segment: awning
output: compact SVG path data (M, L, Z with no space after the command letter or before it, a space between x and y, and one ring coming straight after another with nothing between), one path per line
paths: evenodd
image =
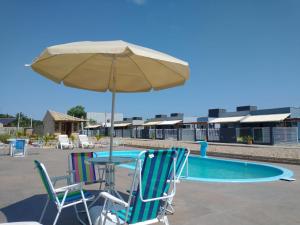
M85 127L83 128L85 129L93 129L101 127L101 125L89 125Z
M126 127L132 124L130 123L120 123L118 124L114 124L114 127Z
M244 116L239 116L235 117L223 117L214 119L208 122L211 123L234 123L239 122L244 118L246 117Z
M266 122L279 122L284 120L291 115L289 114L291 113L287 113L285 114L277 114L259 115L250 115L246 117L242 120L241 119L241 123L249 123Z
M161 121L154 121L150 122L147 122L142 125L146 126L152 126L157 125L161 123Z
M157 125L172 125L182 122L182 120L172 120L168 121L162 121Z

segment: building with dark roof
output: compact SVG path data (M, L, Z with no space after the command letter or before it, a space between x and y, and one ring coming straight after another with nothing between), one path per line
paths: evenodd
M255 143L271 143L273 144L279 142L297 142L300 138L300 108L292 107L286 107L266 109L259 109L255 106L238 106L235 112L228 112L224 109L211 109L208 111L208 115L211 119L209 123L217 125L220 127L220 142L236 142L239 138L252 136Z
M16 118L0 118L0 125L1 123L3 127L7 126L8 125L16 120Z

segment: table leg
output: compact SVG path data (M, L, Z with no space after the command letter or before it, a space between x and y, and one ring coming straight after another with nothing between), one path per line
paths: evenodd
M110 194L115 195L121 199L124 200L120 194L118 192L115 187L115 164L111 163L113 164L106 164L106 179L105 190L110 193Z

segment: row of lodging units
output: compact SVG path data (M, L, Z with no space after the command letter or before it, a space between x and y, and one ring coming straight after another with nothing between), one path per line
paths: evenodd
M208 116L202 117L187 117L182 113L172 113L168 116L163 114L157 115L153 118L144 121L141 117L123 118L123 120L115 122L115 136L120 137L124 137L148 139L166 139L192 141L206 140L211 142L234 143L273 144L297 144L300 138L300 108L289 107L266 109L259 109L255 106L238 106L235 112L228 112L224 109L208 109ZM102 134L109 134L110 123L101 124L86 126L86 131L89 135Z
M295 144L299 142L300 136L300 108L289 107L266 109L259 109L255 106L238 106L235 112L228 112L224 109L209 109L206 117L187 117L182 113L172 113L168 116L163 114L157 115L153 118L145 120L141 117L124 118L122 113L115 113L116 120L115 125L115 136L122 137L148 139L165 139L191 141L207 140L211 142L234 143L274 144L288 143ZM85 133L91 136L100 135L108 135L110 130L110 113L100 112L87 112L87 119L82 119L70 116L62 113L51 111L47 111L44 120L44 133L55 134L65 134L72 135L80 133Z
M298 143L300 136L300 108L291 107L287 107L267 109L259 109L255 106L238 106L235 112L228 112L224 109L213 109L209 110L208 115L210 119L208 123L216 124L218 125L219 133L219 141L222 142L232 143L239 142L245 142L251 140L251 142L259 144L274 144L289 143L293 144Z

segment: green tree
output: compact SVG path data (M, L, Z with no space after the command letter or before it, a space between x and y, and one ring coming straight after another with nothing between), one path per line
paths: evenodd
M15 120L8 124L8 126L12 126L16 127L18 123L19 114L20 114L20 118L19 123L20 127L30 127L31 123L31 119L32 119L32 124L33 128L34 128L43 124L43 122L42 121L33 119L25 115L25 114L21 112L22 113L18 113L14 116L7 114L0 114L0 118L15 118Z
M85 109L83 106L78 105L78 106L73 107L67 111L67 114L71 116L73 116L79 118L84 118L84 119L86 118L86 114Z
M92 125L96 125L97 123L97 121L92 119L89 119L89 124Z

